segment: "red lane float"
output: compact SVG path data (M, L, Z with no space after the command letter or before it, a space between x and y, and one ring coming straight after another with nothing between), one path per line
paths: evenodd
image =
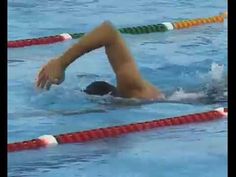
M22 40L10 41L8 43L8 47L11 48L16 48L30 46L35 45L39 45L52 44L57 42L61 42L67 40L72 39L72 38L69 34L65 33L62 34L53 36L44 37L40 38L26 39Z
M110 127L94 129L85 131L71 133L56 135L55 136L51 135L44 135L36 139L31 140L27 141L12 143L8 144L8 152L12 152L25 150L36 149L43 147L53 146L59 144L72 143L85 142L99 139L103 138L114 137L124 134L132 133L160 127L164 127L178 125L208 121L219 119L227 117L227 112L228 112L227 108L219 108L212 111L205 112L186 115L176 117L168 118L157 120L142 122L124 125Z

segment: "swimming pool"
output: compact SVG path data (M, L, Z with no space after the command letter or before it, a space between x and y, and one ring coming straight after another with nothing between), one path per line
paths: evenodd
M140 104L135 101L102 97L87 96L79 91L95 80L104 80L115 84L115 78L102 48L84 56L67 70L65 82L61 85L53 87L50 92L41 92L34 89L34 80L39 69L45 62L59 54L77 41L75 40L49 45L28 47L24 48L8 49L8 142L28 140L46 134L57 134L85 130L94 128L118 125L204 111L211 110L220 106L227 107L227 46L227 23L206 25L194 28L162 33L155 33L139 35L123 35L135 57L140 70L144 77L162 90L167 94L169 101L160 103ZM12 153L8 153L8 176L82 176L109 176L164 177L168 176L185 177L191 176L220 177L227 176L227 119L217 121L158 129L121 136L117 138L111 138L88 142L64 145L50 148ZM71 33L88 31L106 19L111 21L118 27L133 26L151 24L166 21L174 21L188 18L207 17L225 11L226 6L225 1L210 2L201 0L194 2L190 2L186 0L168 2L161 0L151 2L146 0L138 1L117 1L113 0L107 1L92 0L60 1L19 1L8 0L8 40L21 39L52 35L66 32ZM193 93L187 98L188 93Z

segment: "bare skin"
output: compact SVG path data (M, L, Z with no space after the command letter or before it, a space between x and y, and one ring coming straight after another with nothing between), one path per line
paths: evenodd
M47 64L42 67L38 75L37 82L36 84L38 88L45 88L48 90L52 84L59 84L64 81L65 71L68 66L74 61L79 58L86 53L98 48L104 47L108 58L114 72L116 76L117 85L117 89L121 97L130 98L135 98L149 100L156 100L165 98L163 94L149 82L143 79L139 71L138 70L134 59L121 36L119 32L114 28L110 22L104 22L99 26L92 31L81 38L78 43L75 44L70 48L62 55L55 59L50 60Z

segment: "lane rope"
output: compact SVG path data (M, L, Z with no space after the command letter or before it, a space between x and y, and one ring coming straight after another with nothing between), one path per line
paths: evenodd
M206 112L190 114L186 115L156 120L135 123L123 125L109 127L93 129L79 132L75 132L63 134L55 135L45 135L41 136L36 139L25 141L12 143L8 144L8 152L14 152L18 151L38 149L39 148L55 146L59 144L76 143L83 143L89 141L96 140L104 138L115 137L126 134L143 131L148 130L155 128L174 126L199 122L210 121L223 118L227 118L228 112L227 108L220 107L214 110Z
M133 35L149 33L158 32L163 32L172 30L176 30L194 27L194 26L198 26L206 24L221 23L223 23L225 18L228 16L223 13L221 13L218 15L206 18L199 18L186 20L175 22L164 22L160 24L147 25L143 26L129 27L117 29L122 33L127 34L133 34ZM58 35L42 37L39 38L25 39L10 41L8 41L8 48L17 48L30 46L37 45L43 45L66 41L66 40L77 39L83 36L86 33L75 33L71 34L67 33L63 33Z

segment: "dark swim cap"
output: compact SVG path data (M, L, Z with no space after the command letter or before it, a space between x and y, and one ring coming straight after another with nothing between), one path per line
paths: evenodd
M85 90L84 91L85 93L93 95L100 95L100 96L108 94L115 96L118 96L117 91L116 87L115 87L112 85L106 82L102 81L96 81L87 86Z

